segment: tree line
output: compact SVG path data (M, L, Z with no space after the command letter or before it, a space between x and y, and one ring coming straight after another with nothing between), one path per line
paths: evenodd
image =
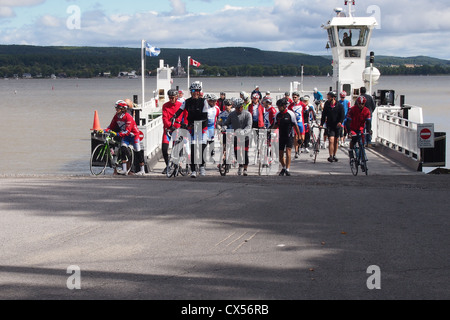
M67 47L4 46L0 46L0 77L12 77L16 75L21 76L27 73L34 77L48 78L52 75L67 77L90 78L108 75L115 77L121 72L135 71L138 76L141 68L140 49L126 48ZM221 48L217 49L200 49L196 50L180 49L163 49L160 58L146 58L146 73L155 76L160 59L164 59L166 64L176 66L180 55L186 70L185 56L191 55L203 65L199 68L190 67L191 75L232 77L239 76L245 77L276 76L301 76L303 67L303 75L308 76L325 76L332 73L331 60L328 58L295 53L286 53L265 51L249 48ZM425 65L409 68L403 65L396 67L388 67L380 63L375 65L383 75L445 75L450 74L450 64ZM202 74L198 72L201 68Z

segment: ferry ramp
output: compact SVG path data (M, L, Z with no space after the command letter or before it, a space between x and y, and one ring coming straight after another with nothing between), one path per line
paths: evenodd
M329 163L327 160L329 156L328 148L321 148L315 164L312 157L312 151L309 153L301 153L298 159L294 158L295 152L292 153L291 171L292 175L308 176L331 175L352 175L349 163L348 146L339 147L336 157L340 160L336 163ZM374 145L366 149L368 160L369 175L380 176L386 175L390 176L405 175L422 175L422 172L418 172L409 166L384 154L382 146ZM215 147L216 154L214 157L215 162L207 162L206 171L208 176L220 176L217 166L220 159L220 147ZM255 162L255 148L250 148L249 154L250 162L248 174L254 176L259 174L259 167ZM161 175L165 167L164 159L160 159L153 168L152 172L147 176L157 176ZM278 175L282 168L276 165L276 169L270 171L270 175ZM229 175L237 175L238 170L237 166L233 166ZM358 175L365 175L360 169Z

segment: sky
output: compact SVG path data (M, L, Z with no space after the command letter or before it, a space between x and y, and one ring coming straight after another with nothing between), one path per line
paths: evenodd
M139 48L143 39L159 48L211 48L243 46L267 50L287 52L297 52L315 55L326 55L332 53L326 50L327 33L320 27L335 15L333 8L344 7L344 0L127 0L0 0L0 44L20 44L46 46L98 46ZM413 1L401 0L356 0L356 16L376 16L379 24L373 36L370 48L377 55L389 55L407 57L422 55L450 60L450 16L450 2L446 0Z

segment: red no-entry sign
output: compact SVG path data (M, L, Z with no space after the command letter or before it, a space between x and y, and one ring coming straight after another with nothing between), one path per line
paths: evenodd
M418 137L418 147L421 148L434 148L435 143L434 136L434 124L419 124L417 129Z
M431 138L432 134L431 130L427 128L425 128L421 130L420 135L421 139L427 140Z

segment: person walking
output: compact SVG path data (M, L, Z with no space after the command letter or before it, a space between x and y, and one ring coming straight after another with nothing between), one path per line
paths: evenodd
M169 148L171 140L171 137L168 133L168 131L174 131L180 128L183 120L188 113L181 114L175 121L172 127L172 119L175 114L180 108L182 104L178 99L178 92L172 89L168 91L169 102L165 103L162 108L163 130L162 152L166 167L162 173L165 175L167 171L167 167L169 160Z
M250 138L252 127L252 114L248 111L244 110L244 101L238 97L233 103L235 110L229 114L229 115L223 126L223 131L230 127L235 131L234 146L235 156L239 163L238 175L248 176L249 156L249 148ZM241 149L242 143L242 139L244 136L244 150Z
M278 129L279 141L279 152L280 150L279 158L282 169L279 175L282 176L291 176L290 169L291 161L292 149L294 145L294 141L295 133L299 138L301 135L299 127L297 123L297 119L293 111L288 110L289 102L286 98L284 98L277 101L277 106L279 110L275 118L275 122L272 128L274 130ZM303 142L299 139L298 143L300 146Z
M344 108L342 104L336 100L337 97L335 92L329 92L327 95L327 100L324 106L324 109L322 115L320 128L324 128L324 124L326 123L327 134L329 141L329 153L330 157L327 159L330 163L339 161L336 156L338 149L338 144L340 132L340 128L341 128L345 118Z
M183 112L187 111L188 129L191 135L191 164L192 178L197 178L198 173L196 170L196 145L201 145L200 156L200 176L205 176L206 174L204 154L207 146L208 113L209 105L205 98L201 97L202 87L201 82L193 82L190 87L191 98L187 99L175 114L172 120L176 120ZM196 122L201 124L200 132L196 132L195 127Z

